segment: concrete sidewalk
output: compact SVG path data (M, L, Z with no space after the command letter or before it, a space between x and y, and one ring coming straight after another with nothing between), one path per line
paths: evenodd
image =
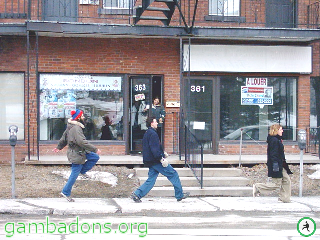
M267 162L267 156L265 155L226 155L222 155L204 154L204 165L230 164L258 164ZM122 155L118 156L114 155L101 155L98 164L105 165L142 165L142 155ZM26 160L25 163L37 165L38 164L42 165L51 164L57 165L62 164L70 164L67 159L66 154L62 155L48 155L40 156L39 162L33 155L32 160ZM320 164L319 156L316 156L308 154L303 154L303 162L305 163ZM182 160L179 160L179 155L171 154L168 158L170 164L183 166L185 164L184 160L184 156L182 156ZM289 164L300 164L300 154L296 155L286 154L286 159Z
M129 198L75 198L75 202L69 202L62 198L36 198L14 199L0 199L0 214L22 214L45 215L78 215L101 214L141 214L148 211L167 212L179 212L183 213L202 212L235 211L288 212L320 212L320 196L313 196L311 197L291 197L291 203L279 203L276 197L259 197L255 198L249 197L190 197L178 203L174 197L158 198L146 197L142 199L142 203L135 203Z

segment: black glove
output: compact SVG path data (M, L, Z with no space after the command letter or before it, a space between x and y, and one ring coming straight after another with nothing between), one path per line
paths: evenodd
M279 166L278 162L273 162L273 172L279 172Z
M289 167L286 161L284 159L283 163L283 167L287 172L287 174L293 174L289 168Z

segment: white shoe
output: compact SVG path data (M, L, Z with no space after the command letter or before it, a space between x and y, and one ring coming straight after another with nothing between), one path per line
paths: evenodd
M61 192L60 195L65 198L67 199L67 201L71 202L75 202L75 200L69 196L67 196Z
M253 184L253 193L252 191L253 195L254 199L255 197L259 196L258 192L256 188L255 184Z

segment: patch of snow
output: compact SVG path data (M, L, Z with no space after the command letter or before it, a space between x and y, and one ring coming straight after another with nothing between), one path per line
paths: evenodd
M315 170L317 171L312 174L307 176L311 179L320 179L320 164L316 164L318 165L314 165L309 168L310 169Z
M92 171L90 171L86 173L90 178L88 179L83 179L85 178L81 177L81 173L77 179L78 180L87 180L98 181L109 184L113 187L115 187L117 184L117 177L110 173L106 172ZM59 175L66 179L68 179L71 173L71 171L54 171L51 173Z

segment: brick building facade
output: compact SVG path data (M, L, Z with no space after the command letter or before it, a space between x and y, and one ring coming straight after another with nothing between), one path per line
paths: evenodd
M267 14L273 1L240 1L240 12L229 17L209 7L209 1L199 1L194 26L191 27L193 11L180 13L176 7L171 19L162 26L161 22L156 20L143 20L133 23L137 17L135 9L144 2L134 4L136 8L124 7L126 14L110 14L111 8L105 7L106 1L89 1L89 4L79 4L76 0L76 21L64 21L66 17L57 12L53 19L46 15L45 1L38 1L45 6L39 7L35 1L19 0L21 5L11 5L10 11L0 2L0 57L0 80L9 85L11 77L19 79L19 74L23 74L23 108L21 102L11 105L11 92L3 92L2 131L6 132L10 124L19 124L18 141L16 148L16 160L21 161L27 158L40 158L44 155L51 155L58 138L55 134L62 130L67 117L67 111L61 117L50 115L52 110L59 110L62 88L55 87L47 88L43 86L46 81L53 85L60 81L79 79L102 79L107 82L113 77L121 79L121 87L107 90L70 87L62 90L76 96L76 100L72 100L72 107L81 106L88 111L86 116L93 121L95 134L90 135L89 139L102 150L102 155L124 155L142 151L139 144L142 135L136 136L132 116L134 112L132 108L138 97L142 97L139 101L151 106L152 97L159 96L166 110L165 125L163 135L164 148L170 153L179 153L183 139L180 128L186 124L197 137L202 140L207 154L239 154L239 139L226 139L226 135L248 125L269 125L274 122L278 122L288 128L288 137L285 142L286 153L299 154L296 138L297 130L311 128L311 78L317 80L320 75L320 41L318 25L313 23L309 14L313 6L319 1L293 1L294 18L288 28L269 19L274 15ZM188 65L196 53L192 46L221 46L229 54L231 47L240 47L236 50L242 55L243 62L250 61L256 50L245 52L242 47L253 49L257 46L268 47L277 59L277 47L302 50L302 55L296 55L297 60L306 58L310 47L312 56L309 62L311 72L287 71L280 66L275 72L267 63L268 71L255 71L246 66L242 66L242 61L234 62L228 57L221 57L221 69L223 61L234 65L234 70L229 71L219 70L215 62L204 62L198 64L210 66L203 70L193 70L194 65ZM268 79L268 86L274 87L273 106L260 108L252 105L243 110L240 104L240 86L249 78L261 78ZM265 154L265 141L262 136L267 130L259 127L259 137L243 140L242 154ZM100 128L106 114L113 119L114 139L100 140ZM10 162L9 133L2 133L1 137L0 152L0 163ZM44 92L50 94L57 92L57 101L44 101L42 97ZM291 64L287 56L279 56L280 63L289 68ZM239 94L238 102L233 107L229 106L234 103L231 90ZM134 90L135 83L147 88L139 92ZM119 112L114 112L114 105L120 105ZM183 24L182 16L186 17L187 26ZM87 98L78 96L82 93L89 94ZM260 61L256 67L262 67L264 61ZM157 17L157 12L153 11L150 15ZM22 11L23 4L29 7ZM46 80L47 75L54 80ZM9 88L14 92L15 85ZM195 5L191 4L189 9L193 9ZM43 107L47 112L42 115ZM58 129L53 125L59 123ZM139 131L144 131L140 125ZM65 151L58 153L64 155ZM229 88L238 84L235 88ZM204 58L206 53L202 52ZM14 120L23 117L18 121Z

